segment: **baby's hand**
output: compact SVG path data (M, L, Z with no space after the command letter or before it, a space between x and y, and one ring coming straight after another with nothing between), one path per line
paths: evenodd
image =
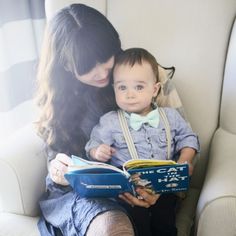
M192 176L194 169L193 163L189 162L188 164L189 168L189 175Z
M102 162L106 162L110 160L112 156L115 152L115 149L106 144L102 144L100 145L96 148L91 149L90 154L94 159Z

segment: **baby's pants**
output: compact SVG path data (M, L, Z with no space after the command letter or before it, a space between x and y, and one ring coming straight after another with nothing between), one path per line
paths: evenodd
M133 223L136 231L136 236L177 236L177 229L175 225L176 215L176 208L178 197L173 194L162 194L154 206L149 207L151 208L137 207L138 206L132 207L129 205L125 204L125 207L128 212Z

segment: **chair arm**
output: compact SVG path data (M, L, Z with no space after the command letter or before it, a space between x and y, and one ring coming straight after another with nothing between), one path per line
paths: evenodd
M46 165L46 158L44 154L43 142L37 135L32 123L18 130L12 135L7 138L4 142L0 143L0 205L1 209L0 210L4 212L20 214L30 216L36 216L38 213L38 205L37 203L45 188L45 178L47 170Z
M236 183L235 185L236 177L236 135L219 128L214 136L211 147L209 163L205 180L198 204L197 211L197 219L198 223L197 234L198 236L229 235L234 235L236 231Z

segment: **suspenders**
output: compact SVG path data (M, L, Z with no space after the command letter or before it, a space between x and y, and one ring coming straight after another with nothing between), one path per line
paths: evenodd
M128 149L132 159L137 159L139 158L130 132L128 126L124 113L125 112L119 109L118 112L118 116L119 120L122 130L124 137L128 147ZM167 157L168 161L170 159L171 149L171 135L169 123L163 108L158 108L162 120L163 120L165 128L167 140Z

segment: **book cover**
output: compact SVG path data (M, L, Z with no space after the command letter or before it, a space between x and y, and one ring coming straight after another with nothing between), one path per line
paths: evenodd
M146 159L130 160L123 164L123 169L120 169L111 165L104 163L92 161L88 161L72 155L73 165L69 167L69 172L64 176L68 181L75 191L79 193L81 197L117 197L120 193L129 192L136 196L135 188L138 187L144 188L151 193L164 193L185 191L188 189L189 183L188 164L177 164L176 162L168 160L152 160Z

